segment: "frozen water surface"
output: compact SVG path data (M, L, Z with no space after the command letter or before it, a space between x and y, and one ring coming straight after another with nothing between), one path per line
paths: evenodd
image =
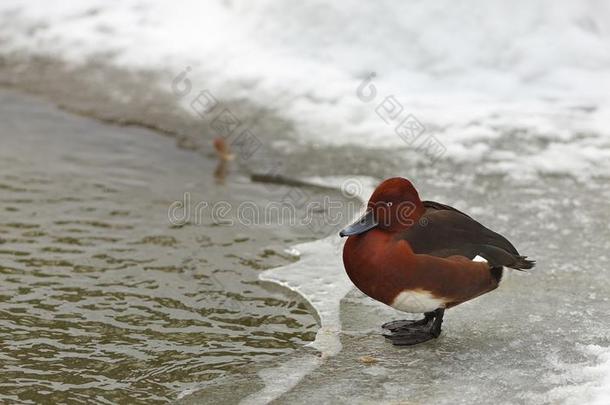
M333 356L323 356L305 372L300 365L304 358L317 356L308 350L281 359L275 367L283 368L283 381L293 374L301 378L288 391L274 396L276 403L370 403L381 402L446 403L608 403L609 294L610 284L607 275L609 240L607 200L608 190L592 184L585 186L570 180L546 178L543 190L539 186L522 184L514 188L497 188L492 181L479 188L476 196L451 195L442 199L473 213L484 223L510 237L521 252L537 259L537 266L533 270L511 275L498 290L447 311L441 338L414 347L396 348L380 336L379 324L389 320L404 318L403 314L371 300L354 289L341 299L339 310L341 351ZM300 261L283 270L311 277L296 289L302 292L317 286L316 271L322 272L321 279L332 279L341 286L345 278L333 241L328 240L307 245ZM192 397L192 403L223 398L227 390L236 385L260 392L260 372L249 370L241 378L234 376L227 381L220 381ZM309 267L324 258L334 266ZM316 294L310 297L315 308ZM273 273L281 279L280 270ZM431 187L432 194L440 192Z

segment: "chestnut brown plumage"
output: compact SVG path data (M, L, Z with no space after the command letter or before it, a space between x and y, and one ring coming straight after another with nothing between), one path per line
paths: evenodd
M535 262L519 254L515 247L503 236L487 228L466 214L450 206L432 201L421 201L411 182L403 178L391 178L381 183L370 197L366 214L357 222L341 231L341 236L349 236L344 248L343 257L346 272L354 284L363 292L372 298L404 311L426 313L422 321L396 321L385 325L389 333L385 335L396 344L415 344L439 336L444 310L477 297L497 288L502 278L504 267L522 270L533 268ZM482 257L486 261L473 261L476 256Z

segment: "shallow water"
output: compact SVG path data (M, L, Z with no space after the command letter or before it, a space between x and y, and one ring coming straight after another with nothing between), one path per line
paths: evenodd
M291 244L312 238L304 229L280 225L247 227L218 225L208 210L184 225L172 225L168 219L168 206L188 191L193 201L224 201L232 203L247 199L262 206L283 190L278 186L253 185L248 179L232 174L220 185L213 176L216 163L193 152L177 149L172 140L144 129L107 125L94 120L70 115L42 101L10 91L0 91L0 371L0 402L101 402L146 403L167 402L186 389L238 370L241 366L287 353L313 339L317 326L315 317L299 297L257 282L260 270L297 260L282 251Z

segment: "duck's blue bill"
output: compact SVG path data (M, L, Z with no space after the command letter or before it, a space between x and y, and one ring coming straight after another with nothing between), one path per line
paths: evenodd
M375 220L373 216L373 211L368 211L354 223L343 229L339 232L340 237L355 235L361 234L371 229L375 228L378 224Z

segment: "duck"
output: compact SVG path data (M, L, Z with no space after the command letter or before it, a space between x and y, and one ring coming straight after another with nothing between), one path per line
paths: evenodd
M399 347L413 345L440 337L444 311L497 289L502 281L506 268L523 271L534 267L535 262L520 254L507 238L489 229L468 215L448 205L432 201L422 201L412 182L400 176L383 180L376 188L369 199L365 213L355 222L340 231L340 237L347 237L343 250L343 262L347 275L355 286L367 296L402 312L423 314L423 318L416 320L396 320L382 324L383 336Z

